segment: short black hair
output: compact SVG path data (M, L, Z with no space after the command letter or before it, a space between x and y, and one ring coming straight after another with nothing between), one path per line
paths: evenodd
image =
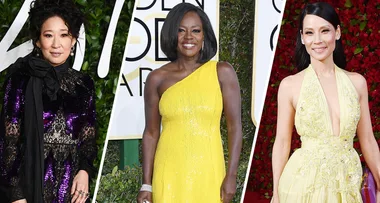
M160 42L162 50L171 62L177 60L178 31L181 21L185 14L189 12L193 12L197 13L200 18L202 22L203 31L204 35L204 45L198 60L199 63L203 63L209 61L213 57L214 57L217 51L217 41L209 19L206 13L200 8L189 3L180 3L175 6L168 14L163 25L161 32L161 40Z
M310 60L310 56L307 52L305 47L301 41L301 33L303 29L303 21L306 15L315 15L324 19L333 25L336 30L340 24L340 20L338 15L334 8L329 4L325 2L315 2L317 3L307 4L302 11L299 20L299 27L297 37L295 53L295 60L298 71L300 71L308 67L311 62ZM335 49L333 52L333 59L335 64L339 67L343 69L346 67L346 58L345 56L342 42L340 37L340 40L336 40L336 44Z
M41 34L41 29L44 22L48 19L55 16L62 18L68 28L68 33L76 39L79 37L80 26L84 23L84 16L82 12L75 5L72 0L36 0L31 3L29 14L30 15L29 22L29 26L30 36L33 42L34 47L36 47L36 43L39 39Z

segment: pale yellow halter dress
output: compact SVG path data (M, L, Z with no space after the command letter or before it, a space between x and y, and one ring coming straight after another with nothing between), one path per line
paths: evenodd
M187 77L173 85L163 93L159 103L159 111L162 117L162 131L159 140L154 161L153 178L153 203L220 203L220 188L225 175L225 170L223 150L220 129L220 122L223 105L222 96L217 75L217 62L213 61L209 61L197 69Z
M340 109L340 135L333 135L332 124L326 99L322 88L314 70L310 65L305 71L304 77L299 98L297 105L295 117L295 125L298 133L301 137L302 147L294 152L288 161L284 169L280 179L278 188L280 203L358 203L362 202L360 191L362 172L359 156L353 147L353 141L360 116L360 106L356 89L344 71L335 66L335 71L337 86Z

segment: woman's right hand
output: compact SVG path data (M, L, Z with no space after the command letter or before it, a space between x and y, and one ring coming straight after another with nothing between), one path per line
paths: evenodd
M26 199L20 199L22 200L18 200L11 203L27 203Z
M137 197L137 202L140 203L153 203L152 198L152 193L147 191L140 191ZM148 201L149 202L144 202L144 201Z

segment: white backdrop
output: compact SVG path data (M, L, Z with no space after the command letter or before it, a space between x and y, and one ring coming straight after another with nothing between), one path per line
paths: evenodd
M256 0L255 17L254 43L253 56L253 66L252 102L252 119L257 127L260 120L265 99L268 84L272 66L275 48L276 48L279 31L281 24L282 12L285 7L286 0Z
M252 119L257 127L255 133L250 155L250 160L247 169L244 186L240 203L243 203L247 185L247 183L251 166L253 154L255 147L258 134L261 117L271 71L276 47L284 9L285 8L286 0L256 0L255 17L255 21L253 59L253 68L252 75L253 79L252 90L252 106L251 110L252 114Z
M145 80L149 72L169 62L161 51L159 44L159 38L162 25L167 14L177 3L186 2L191 3L204 9L210 19L218 40L219 20L219 0L137 0L130 27L122 64L122 70L119 79L119 84L116 91L116 95L112 111L108 133L108 139L132 139L141 138L143 130L145 126L144 108L143 93Z

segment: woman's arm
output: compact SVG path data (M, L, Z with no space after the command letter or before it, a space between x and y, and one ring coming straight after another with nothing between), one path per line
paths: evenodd
M152 185L152 181L154 158L156 149L160 134L160 129L161 117L159 113L159 100L158 87L161 80L160 73L156 70L150 73L147 78L144 90L145 119L145 128L143 133L142 146L142 151L143 161L142 165L143 169L143 184ZM144 199L152 203L152 193L145 191L140 191L138 197L138 203L142 203Z
M231 202L234 195L236 191L236 179L238 171L238 166L239 160L242 144L242 135L241 112L241 102L240 89L238 79L235 72L233 68L229 63L223 62L219 62L217 68L219 81L221 88L223 100L223 104L224 114L227 122L228 142L228 146L229 156L228 163L227 172L222 185L221 190L221 196L224 202Z
M78 146L79 148L79 170L75 177L74 176L73 184L71 188L71 194L73 195L72 202L79 202L77 203L85 202L89 195L89 180L95 176L96 170L93 164L97 154L96 135L96 123L95 92L94 81L88 76L83 78L86 88L86 92L82 94L87 94L87 96L83 97L83 101L81 101L84 107L81 114L82 118L81 130L79 136L80 141ZM86 194L79 194L84 192Z
M279 180L286 163L287 163L289 156L291 144L291 140L294 123L295 110L292 104L292 92L291 77L286 77L281 83L279 87L278 96L278 108L277 121L276 136L275 141L273 146L272 157L273 183L273 196L275 201L278 196L278 186Z
M88 173L89 177L94 177L96 174L96 170L93 163L97 155L97 149L96 140L97 136L96 129L96 122L95 91L94 81L88 76L87 80L89 92L87 98L86 96L83 102L85 107L82 115L83 117L83 125L79 136L80 138L80 144L79 148L80 156L80 170L84 170Z
M357 74L355 80L354 79L359 95L359 100L361 112L361 116L358 125L357 129L357 133L363 155L368 166L373 174L377 187L378 191L380 191L380 157L379 148L373 133L368 103L368 93L366 80L361 75Z
M21 134L24 108L25 90L27 80L23 81L24 78L14 77L10 77L4 84L4 95L3 106L1 116L1 130L0 143L2 147L0 162L1 177L0 192L1 199L12 202L20 200L20 202L25 201L25 195L22 188L20 177L22 161L24 157L24 150L22 150L22 139ZM8 196L6 198L2 195Z

